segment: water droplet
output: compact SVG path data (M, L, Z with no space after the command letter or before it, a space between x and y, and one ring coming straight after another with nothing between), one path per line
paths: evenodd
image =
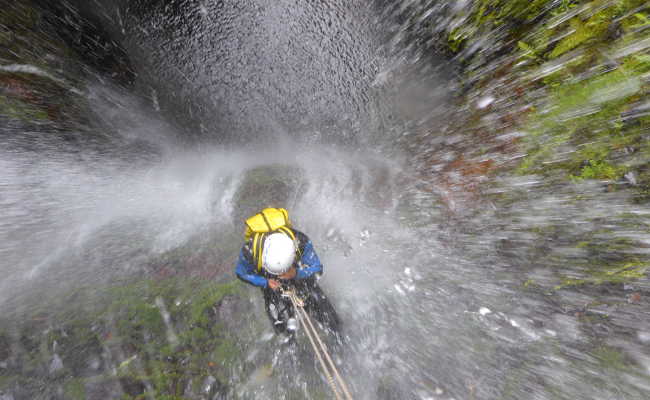
M480 109L486 108L487 107L495 101L494 97L490 96L485 96L480 99L479 99L477 103L477 107Z
M491 313L491 310L485 307L481 307L479 310L479 313L483 316L484 316Z

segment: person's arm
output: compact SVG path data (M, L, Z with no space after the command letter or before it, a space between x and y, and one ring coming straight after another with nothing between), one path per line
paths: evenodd
M242 249L237 262L236 269L236 274L238 278L252 285L264 288L268 287L268 282L266 278L256 273L255 267L249 261L245 256L243 247Z
M307 239L306 243L302 251L302 256L300 260L303 266L302 268L298 268L295 280L296 279L304 279L312 276L318 273L322 273L323 269L321 262L314 249L311 240Z

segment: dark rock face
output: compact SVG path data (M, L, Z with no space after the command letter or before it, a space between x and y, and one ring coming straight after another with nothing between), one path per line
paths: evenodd
M9 338L6 333L7 332L0 332L0 362L6 363L9 358L11 354L11 350ZM6 364L5 367L6 369Z
M77 9L65 2L54 2L27 0L19 2L10 2L0 10L0 58L2 62L0 69L0 119L3 123L1 129L3 134L0 140L5 147L31 151L43 151L53 147L61 149L70 148L79 151L83 148L106 140L105 132L99 133L96 125L90 122L96 120L86 92L88 80L102 79L118 86L132 86L135 77L124 52L99 26L81 16Z
M85 398L88 400L94 400L118 398L125 394L123 387L118 379L106 378L108 379L90 379L85 381L84 384Z

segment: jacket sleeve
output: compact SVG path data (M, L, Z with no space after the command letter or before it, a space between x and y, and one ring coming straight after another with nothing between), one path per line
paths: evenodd
M244 248L240 252L238 260L236 266L236 274L238 278L248 283L259 287L266 288L268 284L267 279L260 275L256 273L255 268L246 258L244 254Z
M303 267L297 270L296 279L304 279L312 276L317 273L322 273L323 269L321 262L314 249L311 240L307 240L302 252L301 262L303 265Z

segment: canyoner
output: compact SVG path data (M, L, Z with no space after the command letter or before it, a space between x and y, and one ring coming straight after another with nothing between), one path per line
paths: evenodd
M245 242L240 252L236 267L236 276L247 283L261 288L265 304L265 309L275 332L293 337L298 327L297 311L290 298L282 294L292 290L301 300L301 308L310 314L340 342L342 338L340 332L340 321L335 310L317 282L323 272L323 266L308 236L292 227L287 211L282 208L266 208L246 220Z
M277 334L285 334L292 340L300 325L308 338L315 356L319 363L336 400L352 400L348 387L339 372L326 346L310 316L311 313L329 333L333 334L339 345L341 340L339 319L333 307L316 282L323 272L323 267L313 247L311 240L303 233L292 227L286 210L282 208L266 208L246 220L245 243L241 250L236 268L236 275L246 282L262 288L266 311Z

